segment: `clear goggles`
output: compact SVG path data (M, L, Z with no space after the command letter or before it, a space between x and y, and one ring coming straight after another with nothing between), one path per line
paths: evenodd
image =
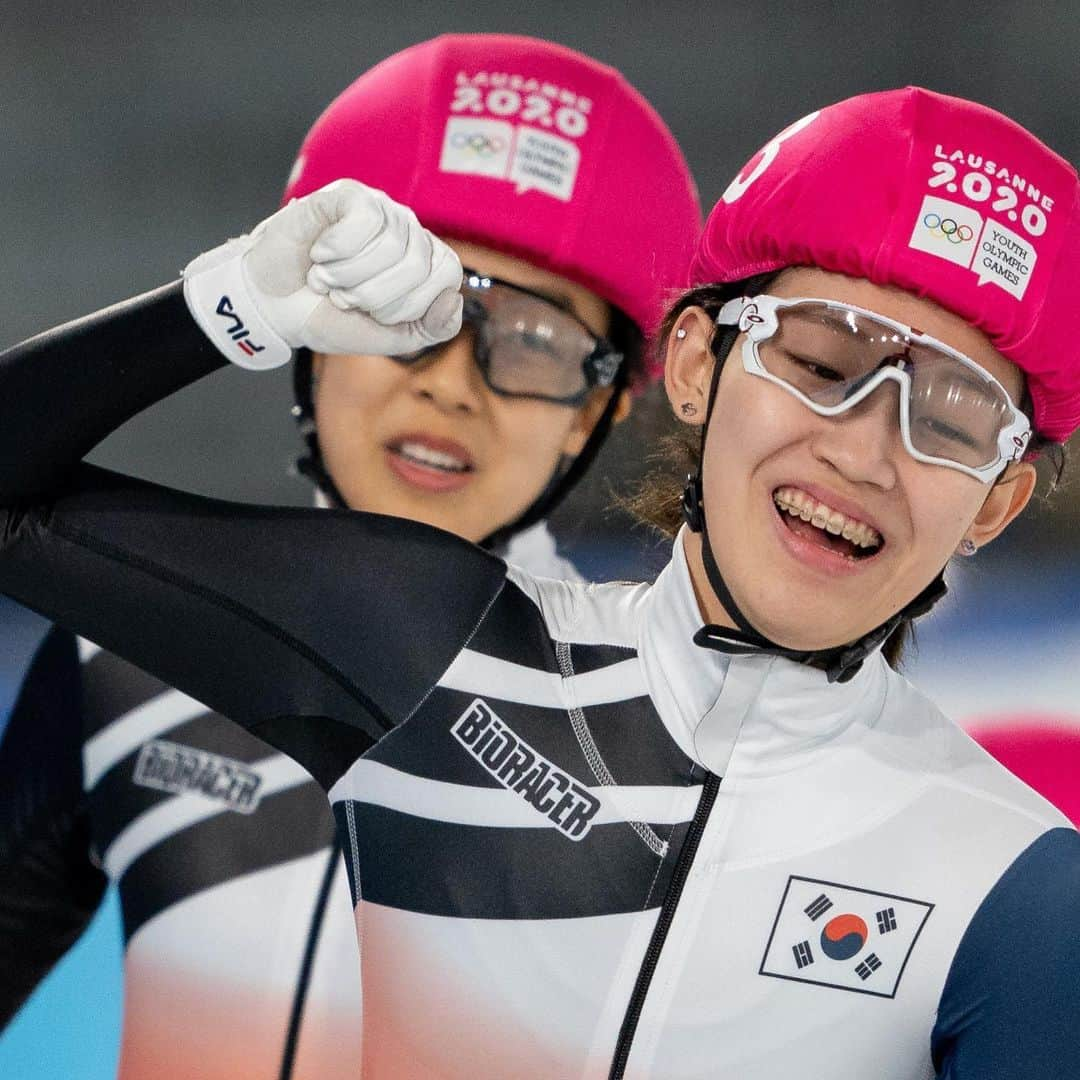
M592 388L612 385L623 359L610 343L592 333L577 317L551 299L530 289L465 269L461 292L464 298L463 326L472 329L474 358L487 385L498 395L531 398L566 405L581 405ZM445 347L441 344L392 358L408 365Z
M830 417L848 412L889 380L899 385L899 425L906 450L918 461L950 467L990 484L1010 462L1022 458L1031 434L1030 423L995 378L968 357L921 331L860 308L832 300L802 298L786 299L761 295L728 301L715 319L719 326L737 326L745 336L742 351L743 369L787 390L818 415Z

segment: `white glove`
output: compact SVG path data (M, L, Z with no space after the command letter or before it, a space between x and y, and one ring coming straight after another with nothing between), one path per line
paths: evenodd
M379 191L352 180L339 180L282 208L247 235L229 241L195 259L183 270L185 300L199 326L229 360L245 368L266 369L288 362L293 349L305 347L317 352L380 355L402 355L452 338L461 330L461 265L453 250L421 226L413 212Z

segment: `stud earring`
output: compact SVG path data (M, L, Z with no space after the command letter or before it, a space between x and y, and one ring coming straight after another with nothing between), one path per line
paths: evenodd
M698 411L696 406L688 402L684 402L681 406L681 412L683 416L689 417L696 416Z
M677 339L681 340L686 338L687 333L685 328L678 328L675 335Z
M968 557L974 556L978 550L977 545L971 540L965 537L960 543L958 548L959 554Z

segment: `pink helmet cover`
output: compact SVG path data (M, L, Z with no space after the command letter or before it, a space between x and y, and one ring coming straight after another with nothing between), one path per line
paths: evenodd
M917 87L857 96L818 111L788 127L758 152L729 186L708 219L690 272L693 283L732 281L787 266L809 265L901 288L935 301L986 333L998 350L1025 371L1034 405L1036 431L1063 442L1080 424L1080 186L1075 169L1016 123L987 107Z
M307 135L284 194L284 200L306 194L338 178L351 176L410 206L424 225L443 236L478 243L526 260L582 284L624 311L647 335L653 332L669 293L683 287L702 215L690 171L670 131L645 99L617 71L568 48L532 38L491 34L445 35L399 52L362 75L328 107Z

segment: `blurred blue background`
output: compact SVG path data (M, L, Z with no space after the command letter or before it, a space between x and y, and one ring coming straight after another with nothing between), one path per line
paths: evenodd
M0 1075L10 1080L102 1080L115 1076L122 1007L122 991L120 913L115 889L110 888L102 905L87 931L20 1011L0 1039Z

